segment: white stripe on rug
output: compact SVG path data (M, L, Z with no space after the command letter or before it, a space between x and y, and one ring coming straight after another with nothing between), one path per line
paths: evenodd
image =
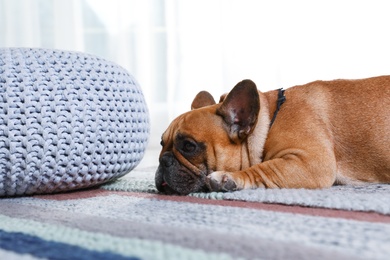
M12 252L0 249L0 259L5 260L43 260L43 258L37 258L33 256L26 254L19 254Z
M390 185L382 184L371 184L362 186L334 186L328 189L319 189L315 190L301 189L257 189L223 193L219 192L205 193L194 193L189 195L195 197L208 199L233 200L272 203L278 203L288 205L295 205L336 209L360 211L373 212L384 214L390 214ZM143 192L148 193L157 193L154 183L154 176L156 168L148 168L144 169L138 169L115 181L102 186L103 189L114 191Z

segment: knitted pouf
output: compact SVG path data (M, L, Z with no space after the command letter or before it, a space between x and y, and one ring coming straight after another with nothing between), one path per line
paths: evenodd
M115 64L92 55L82 53L54 50L18 48L0 49L0 196L8 196L60 192L89 187L115 179L131 171L142 159L149 135L149 115L142 91L135 79L124 69Z

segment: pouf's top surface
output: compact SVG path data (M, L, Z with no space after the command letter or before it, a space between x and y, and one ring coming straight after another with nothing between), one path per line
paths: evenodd
M147 107L141 89L136 81L126 70L115 64L95 56L82 53L55 50L14 48L0 49L0 196L54 192L83 188L105 182L124 175L136 166L143 157L149 134L149 119Z

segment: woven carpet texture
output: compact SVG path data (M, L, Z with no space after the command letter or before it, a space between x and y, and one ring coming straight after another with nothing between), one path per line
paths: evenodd
M390 215L389 211L390 187L383 185L372 185L361 187L349 187L339 186L323 190L268 190L260 189L227 193L199 193L188 196L169 196L158 194L154 186L154 172L156 167L135 170L120 179L93 189L53 195L37 195L29 197L7 198L0 199L0 259L265 259L387 259L390 254Z

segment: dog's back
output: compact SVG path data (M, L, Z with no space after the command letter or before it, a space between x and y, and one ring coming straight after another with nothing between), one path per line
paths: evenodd
M379 77L357 80L316 81L303 86L293 87L287 94L287 100L292 99L289 108L286 101L286 109L300 109L303 115L310 112L309 120L317 120L316 125L321 124L326 130L325 134L329 136L333 146L338 171L337 182L342 183L350 183L354 181L383 182L390 182L390 76ZM309 105L308 110L304 111L305 104Z

